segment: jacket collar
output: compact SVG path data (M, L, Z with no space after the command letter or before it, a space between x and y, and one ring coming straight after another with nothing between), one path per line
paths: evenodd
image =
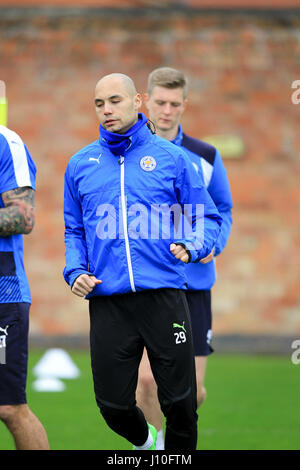
M139 113L137 122L124 134L120 134L114 133L107 131L100 125L99 129L100 131L99 143L110 150L113 154L117 156L124 155L127 150L135 143L137 143L146 138L146 133L148 130L146 126L148 119L143 113Z
M175 138L171 142L175 144L176 145L181 146L183 138L183 131L181 125L179 124L178 128L178 132Z

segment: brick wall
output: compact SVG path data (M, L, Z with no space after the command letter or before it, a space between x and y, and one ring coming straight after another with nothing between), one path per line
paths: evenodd
M125 11L98 9L47 10L2 7L0 11L0 78L6 82L9 105L8 124L24 138L38 166L36 201L37 209L36 226L33 233L25 239L25 260L32 291L31 334L85 334L88 330L87 302L72 296L62 277L64 257L62 203L64 170L71 154L97 137L97 124L92 103L94 86L99 77L114 71L120 71L133 77L140 91L144 91L148 74L154 67L168 65L182 69L190 78L189 105L183 120L185 131L198 138L212 134L237 136L245 143L242 158L225 160L234 199L234 224L231 237L225 252L217 259L218 281L213 290L214 320L215 334L267 334L300 335L300 279L299 270L300 248L300 147L299 128L300 106L291 103L291 83L300 77L300 14L287 12L232 12L177 10L161 11L157 8L129 9Z

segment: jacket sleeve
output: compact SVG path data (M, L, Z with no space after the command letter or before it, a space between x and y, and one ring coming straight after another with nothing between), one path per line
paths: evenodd
M183 244L190 254L190 262L197 262L208 255L216 245L222 223L222 219L212 199L204 185L202 180L193 166L188 156L182 154L178 162L178 172L175 184L176 194L184 215L183 230L183 238L175 241L175 243Z
M212 177L209 185L207 189L213 200L223 220L220 233L215 248L215 256L221 253L225 247L229 237L232 225L232 213L231 213L233 205L229 182L228 179L226 170L220 155L218 151L216 151L215 159L213 169Z
M65 255L66 265L63 272L64 277L66 281L71 287L78 276L82 274L90 274L88 270L88 261L86 239L83 224L82 211L80 203L74 183L74 178L72 174L72 167L69 163L65 174L64 189L64 210L65 232Z

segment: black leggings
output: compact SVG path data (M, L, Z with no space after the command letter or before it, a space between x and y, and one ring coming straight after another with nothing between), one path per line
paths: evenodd
M191 405L190 397L165 406L163 412L167 419L165 442L165 449L170 451L187 450L192 450L196 449L197 443L197 429L195 413ZM122 410L99 404L100 411L103 417L110 428L136 446L140 446L144 444L148 436L148 427L144 416L141 410L136 406L128 410Z
M90 315L91 327L90 336L92 367L94 386L97 403L107 423L113 430L127 439L135 445L142 445L146 440L148 432L144 414L136 407L135 394L137 384L138 370L144 347L146 347L151 366L158 388L158 396L162 411L166 417L166 435L165 446L166 450L195 449L197 438L196 387L193 344L188 307L184 292L177 289L160 289L107 297L95 297L90 300Z

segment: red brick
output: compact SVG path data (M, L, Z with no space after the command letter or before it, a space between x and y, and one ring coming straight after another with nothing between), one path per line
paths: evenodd
M36 226L31 235L24 237L25 261L33 298L31 331L45 334L79 334L88 332L87 302L72 296L62 277L64 262L64 231L62 211L63 177L68 160L78 149L97 138L98 127L93 106L93 92L96 81L107 72L120 71L133 76L140 91L146 91L147 74L154 68L163 65L179 67L188 74L190 83L189 103L183 118L184 129L196 138L217 134L234 135L243 139L245 150L240 160L224 160L231 185L234 202L232 234L224 253L217 258L218 280L213 290L214 320L214 333L266 333L300 335L300 322L295 315L299 302L300 214L300 142L299 135L300 107L291 103L291 83L300 77L299 16L284 22L274 16L221 15L203 13L190 17L183 15L158 15L122 16L117 12L108 16L58 16L54 19L39 15L32 18L3 19L0 14L1 41L0 46L1 79L6 81L9 106L9 126L21 134L34 158L38 168L36 200L37 208ZM137 2L131 6L150 5L150 2ZM199 6L190 0L187 4ZM280 2L271 2L275 8ZM251 2L257 6L263 2ZM118 2L110 3L117 8Z

